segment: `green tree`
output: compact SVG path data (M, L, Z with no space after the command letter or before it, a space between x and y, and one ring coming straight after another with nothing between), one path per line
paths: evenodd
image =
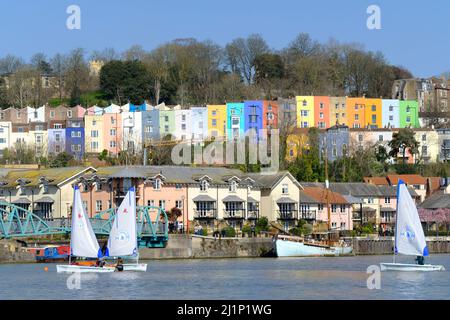
M406 152L408 149L412 157L418 153L419 143L415 138L413 130L409 128L405 128L398 131L394 133L392 139L388 144L391 149L389 153L390 156L396 159L399 153L402 152L402 163L405 164L406 158Z
M50 159L49 164L50 167L67 167L71 160L72 161L74 159L73 155L69 154L65 152L63 152L58 154L52 159Z

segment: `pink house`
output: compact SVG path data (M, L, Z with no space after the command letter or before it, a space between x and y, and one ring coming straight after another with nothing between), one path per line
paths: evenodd
M79 105L76 106L68 109L67 119L80 119L84 118L85 112L86 114L86 109Z
M122 127L122 114L118 113L106 113L102 115L103 119L103 143L104 149L108 150L110 154L117 155L121 150L123 136Z

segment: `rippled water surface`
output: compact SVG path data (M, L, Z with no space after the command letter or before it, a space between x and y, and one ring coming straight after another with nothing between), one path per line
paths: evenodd
M381 290L371 290L367 289L367 267L382 262L391 262L391 256L370 256L327 258L272 258L250 259L173 260L148 261L148 270L144 273L132 273L82 274L80 280L81 289L68 289L68 274L56 274L56 264L10 264L0 265L0 299L284 299L450 299L450 255L434 255L425 262L435 264L443 264L447 270L443 272L382 272L381 277ZM412 262L414 258L402 258L399 262Z

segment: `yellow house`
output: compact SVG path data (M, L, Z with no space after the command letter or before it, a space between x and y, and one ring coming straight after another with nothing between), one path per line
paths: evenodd
M290 162L294 161L297 157L301 156L304 150L308 150L310 146L309 145L309 140L308 129L304 128L297 128L290 134L289 134L286 140L286 160Z
M103 117L102 115L85 115L85 153L98 153L102 152L105 147L103 143L104 138Z
M377 128L382 128L382 99L370 99L366 98L365 101L365 123L364 127Z
M430 163L434 163L438 161L439 154L441 146L439 144L439 137L437 131L427 128L420 129L414 129L415 136L415 140L419 142L419 153L417 156L419 161L426 164Z
M297 116L297 128L305 128L314 127L314 96L296 96Z
M207 105L208 119L208 137L218 137L223 138L226 136L227 128L227 105Z

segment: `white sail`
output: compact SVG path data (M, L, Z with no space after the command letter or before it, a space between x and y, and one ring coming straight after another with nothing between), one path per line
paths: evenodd
M404 182L400 180L398 183L397 200L397 214L396 223L395 246L395 253L406 255L423 256L428 256L428 251L424 234L416 206Z
M127 193L117 211L113 221L107 245L108 251L107 255L117 257L122 256L137 255L137 243L136 220L136 200L134 186Z
M99 254L99 246L98 242L94 233L90 222L83 207L79 187L75 185L74 192L74 198L72 212L71 237L71 254L75 256L84 257L97 258Z

